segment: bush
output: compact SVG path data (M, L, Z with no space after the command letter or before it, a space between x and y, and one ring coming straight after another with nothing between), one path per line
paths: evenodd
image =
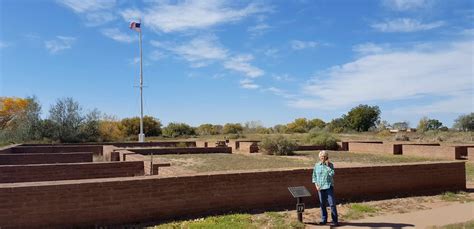
M459 130L464 131L474 131L474 112L472 112L472 113L460 116L456 119L453 127Z
M169 123L168 126L163 129L163 136L173 138L181 136L187 136L194 135L195 133L195 129L192 127L184 123Z
M388 137L392 135L390 131L388 130L381 130L383 131L379 131L377 134L377 136L382 137Z
M338 148L337 139L332 135L331 134L319 131L312 131L314 132L310 132L309 136L307 138L307 143L311 144L312 145L324 146L326 148L324 149L333 150L337 150Z
M162 125L159 119L156 118L151 116L144 116L143 119L143 131L146 137L147 136L160 136L162 133L162 128L161 130ZM130 118L125 118L121 120L121 125L126 136L131 136L138 135L140 131L140 118L138 117L134 117Z
M395 137L395 141L407 141L411 140L409 138L406 134L398 133L397 133Z
M245 138L245 136L241 134L229 134L224 137L227 139L236 139Z
M243 132L243 128L241 124L239 123L228 123L223 126L223 133L226 134L239 134Z
M296 141L290 139L280 135L276 136L268 136L263 138L259 145L260 148L264 154L273 155L293 155L294 153L293 151L297 148L297 144Z

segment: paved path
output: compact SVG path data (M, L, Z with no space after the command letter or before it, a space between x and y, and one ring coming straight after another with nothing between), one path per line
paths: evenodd
M341 228L415 228L423 228L434 225L441 226L450 224L467 222L474 219L474 202L461 204L460 203L428 210L424 210L401 214L387 215L372 217L354 221L341 223ZM317 226L308 222L306 228L331 228L328 226Z

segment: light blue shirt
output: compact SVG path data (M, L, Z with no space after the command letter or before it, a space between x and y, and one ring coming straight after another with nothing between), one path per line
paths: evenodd
M322 190L328 189L332 186L334 185L333 177L335 173L334 167L332 163L329 163L329 166L328 166L321 162L315 164L313 171L312 180L313 183L317 184L320 188Z

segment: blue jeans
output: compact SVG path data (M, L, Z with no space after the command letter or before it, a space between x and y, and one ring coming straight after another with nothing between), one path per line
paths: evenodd
M326 202L328 203L331 209L331 217L333 222L336 223L338 222L338 216L336 206L336 202L333 189L334 189L332 185L329 189L321 190L317 193L319 194L320 205L322 216L322 222L327 222L328 214L327 216L327 211L326 206L327 208Z

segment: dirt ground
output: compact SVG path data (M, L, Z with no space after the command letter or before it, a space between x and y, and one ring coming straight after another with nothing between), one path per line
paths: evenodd
M399 198L358 203L344 203L337 205L340 224L344 226L344 222L363 221L362 219L375 216L392 216L398 214L417 212L421 210L438 209L448 206L458 205L462 203L469 203L474 202L474 182L469 182L467 186L467 192L453 193L446 193L441 195L429 196L422 196ZM310 208L305 210L302 218L306 228L314 228L317 223L321 220L320 208ZM295 210L290 211L281 211L280 214L286 215L289 222L297 220L297 215ZM374 211L362 211L354 210L353 204L369 206L366 208ZM474 220L474 209L471 209L472 215L471 220ZM330 214L330 210L328 207L328 214ZM442 225L434 225L437 226L444 226ZM328 220L330 222L330 216Z

